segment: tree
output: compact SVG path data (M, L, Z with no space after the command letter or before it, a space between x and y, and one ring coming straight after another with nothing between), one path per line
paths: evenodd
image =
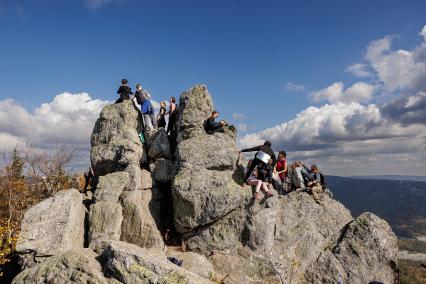
M53 152L49 152L35 149L21 150L16 148L5 157L5 164L0 170L0 274L0 278L2 273L1 267L5 265L10 259L15 247L19 232L22 219L25 212L28 208L44 199L50 197L60 190L75 188L80 189L78 176L66 168L67 164L71 161L73 152L60 147Z

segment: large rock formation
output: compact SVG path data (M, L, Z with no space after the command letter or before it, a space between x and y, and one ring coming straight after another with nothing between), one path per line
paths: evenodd
M26 212L22 222L20 236L19 240L16 246L16 250L22 257L22 267L30 267L35 265L37 260L41 261L45 259L45 256L51 256L72 249L82 249L84 244L84 231L85 209L82 203L83 200L81 195L76 189L71 189L58 192L55 196L47 199L32 207Z
M374 281L395 283L397 267L397 254L396 237L385 221L370 213L366 213L354 219L343 205L327 196L318 204L307 192L292 192L284 196L277 195L260 201L253 201L251 187L242 186L242 170L246 161L238 152L235 128L225 128L225 133L206 134L203 128L204 121L215 107L205 85L197 85L182 94L179 101L179 115L176 153L170 153L170 141L163 129L144 133L146 141L143 145L138 137L141 121L137 107L130 101L105 107L93 130L91 160L98 181L93 198L84 198L75 190L66 190L28 210L23 221L21 238L17 248L21 252L31 251L32 263L26 256L27 268L16 277L15 283L69 282L86 283L228 283L335 283L340 279L346 283L366 283ZM168 260L167 255L184 261L181 268ZM169 235L174 233L174 249L168 249ZM175 240L180 237L179 248Z

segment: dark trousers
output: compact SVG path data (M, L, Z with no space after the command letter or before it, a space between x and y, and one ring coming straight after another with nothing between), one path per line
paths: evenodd
M225 132L223 127L219 127L212 130L209 130L208 133L209 134L211 135L215 133L216 132L223 133Z
M252 161L251 165L248 170L245 177L245 181L249 178L252 172L255 168L257 166L260 164L264 164L265 163L261 160L256 158Z

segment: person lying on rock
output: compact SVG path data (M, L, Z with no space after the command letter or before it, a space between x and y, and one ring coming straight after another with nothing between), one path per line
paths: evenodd
M204 126L205 132L209 134L213 134L216 132L224 133L224 126L228 125L227 124L226 121L222 120L219 122L215 122L216 118L219 116L219 112L215 110L216 111L213 111L210 117L205 121Z
M255 186L255 190L253 198L257 200L261 199L260 193L260 189L265 192L265 196L268 197L273 196L273 194L269 192L268 185L268 183L263 181L259 178L257 167L252 171L252 172L248 179L247 180L247 184L250 185ZM246 171L250 168L253 161L254 160L249 160L249 161L245 170Z
M123 102L125 100L129 100L131 95L133 94L130 87L127 85L128 83L127 79L122 79L122 84L117 91L117 94L119 94L119 98L115 103L115 104Z
M247 180L253 170L256 166L261 165L266 166L271 158L274 166L276 162L276 157L274 152L271 147L271 142L269 141L265 141L263 145L261 145L254 147L241 150L240 152L248 152L257 151L253 160L253 162L247 172L245 176L245 180Z

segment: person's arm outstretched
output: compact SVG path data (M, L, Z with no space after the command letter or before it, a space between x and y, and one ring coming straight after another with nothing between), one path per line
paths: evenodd
M248 148L244 149L239 152L247 152L258 151L260 150L260 146L254 146L256 147Z

